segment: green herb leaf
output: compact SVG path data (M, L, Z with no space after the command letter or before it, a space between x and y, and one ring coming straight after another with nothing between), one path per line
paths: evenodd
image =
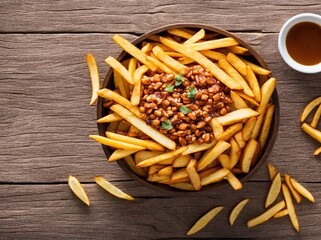
M193 111L184 105L182 105L179 109L179 111L183 113L183 114L187 114Z
M168 84L165 88L164 90L168 92L173 92L174 90L174 86L170 84Z
M190 87L189 90L188 94L187 92L187 97L190 98L194 98L194 97L197 93L198 92L196 88L194 87Z
M171 130L173 127L170 121L171 120L166 119L168 120L162 122L161 125L162 128L166 130Z
M184 80L184 76L180 73L177 75L176 76L174 79L175 81L175 86L179 86Z

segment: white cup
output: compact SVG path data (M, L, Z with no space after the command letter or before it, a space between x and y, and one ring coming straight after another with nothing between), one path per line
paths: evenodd
M299 23L304 22L311 22L317 24L321 26L321 16L316 14L308 13L302 13L291 18L284 24L280 31L278 39L278 45L280 53L285 62L293 69L303 73L316 73L321 72L321 63L319 63L315 65L303 65L299 63L292 59L287 50L286 43L286 38L289 31L293 26Z

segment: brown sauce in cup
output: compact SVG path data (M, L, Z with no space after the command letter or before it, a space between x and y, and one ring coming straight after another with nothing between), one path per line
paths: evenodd
M286 40L286 44L289 55L297 62L304 65L315 65L321 62L321 26L317 24L310 22L304 22L294 25L289 31Z

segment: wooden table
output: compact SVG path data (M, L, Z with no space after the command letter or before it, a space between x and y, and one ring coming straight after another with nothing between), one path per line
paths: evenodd
M321 4L319 0L301 1L246 1L175 1L171 0L155 1L88 1L78 0L62 1L34 0L18 1L1 0L0 5L0 132L0 239L171 239L186 238L185 233L198 218L214 206L223 205L224 209L196 238L228 238L321 239L321 185L320 181L321 157L313 157L312 152L320 145L300 130L299 116L307 102L321 94L321 74L308 75L299 73L289 68L280 57L277 46L278 33L283 23L293 15L304 12L321 13ZM89 51L97 58L102 80L109 67L103 61L108 55L117 56L121 50L111 40L113 34L120 33L131 40L145 32L162 25L187 22L204 23L231 31L251 44L264 58L278 81L277 87L280 99L281 115L278 138L269 159L282 173L288 173L310 189L316 199L315 205L305 200L296 208L301 228L300 234L295 232L288 217L271 221L251 229L246 228L246 220L264 212L263 203L270 184L265 164L244 186L242 190L237 192L228 187L223 190L176 197L144 187L131 179L115 164L107 164L101 146L88 138L88 134L96 134L96 108L88 106L91 90L85 56ZM93 176L99 174L135 197L137 201L127 202L110 196L93 182ZM67 184L68 174L76 176L82 182L93 204L88 208L74 196ZM234 205L243 198L250 198L250 202L233 228L228 225L228 215Z

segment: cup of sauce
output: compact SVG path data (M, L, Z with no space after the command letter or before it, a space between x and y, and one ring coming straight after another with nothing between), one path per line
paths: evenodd
M283 26L279 34L278 41L278 45L280 53L285 62L292 68L300 72L307 73L316 73L321 72L321 16L316 14L308 13L304 13L295 16L289 19Z

